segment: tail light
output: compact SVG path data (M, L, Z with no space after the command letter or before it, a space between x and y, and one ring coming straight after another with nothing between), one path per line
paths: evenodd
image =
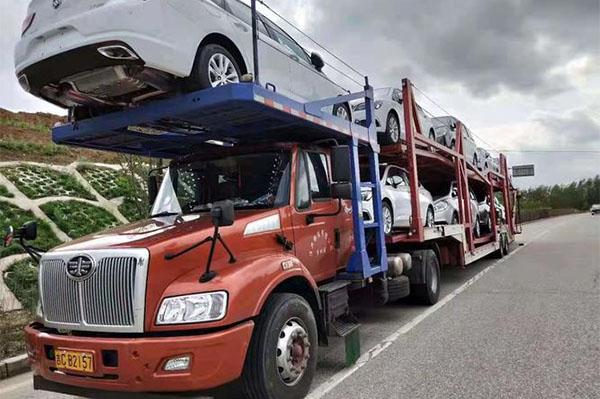
M22 27L22 35L23 35L29 30L33 23L36 15L36 13L31 13L33 14L28 15L23 22Z

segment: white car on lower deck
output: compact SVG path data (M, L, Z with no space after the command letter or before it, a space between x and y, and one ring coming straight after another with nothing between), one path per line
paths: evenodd
M405 228L410 227L410 222L412 215L412 210L409 180L406 170L394 165L389 165L381 164L380 169L381 186L382 192L384 229L385 234L390 235L395 228ZM424 226L433 226L435 221L434 209L431 194L425 188L421 186L419 192L420 211ZM371 188L362 188L362 196L363 218L366 223L370 223L374 222L373 200ZM368 170L362 170L360 176L368 176Z
M374 105L375 111L374 120L380 144L385 145L395 144L406 138L406 132L403 128L404 124L404 109L402 97L402 92L400 89L388 87L374 90ZM420 106L416 104L417 111L423 134L435 141L436 139L435 130L433 129L432 120ZM364 101L353 105L353 115L356 124L366 125L366 113Z
M181 91L191 91L240 81L243 75L253 72L253 51L250 7L237 0L31 0L24 23L22 36L15 49L16 74L22 87L32 94L60 106L74 108L76 114L85 118L99 109L112 109L134 105L149 98ZM322 71L325 62L315 53L309 55L295 40L271 21L260 14L258 23L260 83L274 86L277 92L299 101L309 101L344 95L347 91L328 78ZM344 104L331 109L338 116L351 120L349 105Z

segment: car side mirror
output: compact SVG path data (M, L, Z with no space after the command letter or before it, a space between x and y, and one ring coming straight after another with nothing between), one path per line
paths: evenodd
M332 186L332 197L335 199L348 200L352 200L352 184L348 182L343 182L345 183L334 183Z
M27 241L32 241L36 239L37 237L37 222L35 221L32 221L25 223L19 230L18 234L19 238L20 238Z
M350 147L346 145L332 147L331 152L332 174L332 178L333 182L340 183L351 182L351 176Z
M219 227L230 226L234 224L235 215L233 202L230 200L225 200L223 201L215 202L211 209L211 216L214 227Z
M451 194L453 198L456 198L458 196L457 191L458 190L453 190Z
M151 207L154 203L158 195L159 187L158 175L149 175L147 179L148 197L148 202Z
M321 72L325 65L325 63L323 59L318 53L314 52L311 55L311 62L317 71Z
M3 237L3 246L6 247L10 246L12 243L14 239L14 229L12 226L8 226L5 230L5 233Z

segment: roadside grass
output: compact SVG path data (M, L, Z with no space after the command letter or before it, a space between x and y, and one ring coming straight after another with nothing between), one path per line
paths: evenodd
M38 288L38 269L31 259L26 259L13 264L6 269L3 275L3 278L6 285L12 292L23 306L23 308L34 314L35 312L39 297Z
M71 238L78 238L118 225L118 222L114 216L102 208L82 202L74 201L56 202L52 202L42 205L41 208L46 215L64 232Z
M0 201L0 228L3 232L4 228L11 225L16 228L30 221L36 220L38 224L38 237L33 244L37 247L43 250L48 250L62 243L55 235L47 223L38 219L29 211L25 211L11 204ZM0 258L16 254L23 253L22 248L15 243L5 248L0 246Z
M25 129L42 133L49 133L52 128L48 125L38 123L34 123L26 122L9 118L0 118L0 126L12 127L16 128Z
M69 150L63 147L53 144L41 144L11 139L3 139L0 143L0 148L9 151L14 151L24 155L41 156L53 156L69 154Z
M81 198L93 200L95 198L72 176L55 171L51 169L35 166L21 166L4 168L0 169L0 173L4 174L21 192L31 199L36 199L53 196L65 196Z
M21 354L26 352L26 343L24 333L24 327L33 320L34 316L29 312L24 310L22 311L0 312L0 359L4 359Z
M12 193L8 191L8 190L5 186L1 185L0 186L0 197L11 198L15 197L14 196Z

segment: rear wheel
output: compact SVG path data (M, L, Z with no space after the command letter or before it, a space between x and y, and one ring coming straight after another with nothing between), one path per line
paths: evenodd
M433 227L435 223L435 219L434 212L433 208L429 207L427 211L427 213L425 223L425 227Z
M187 80L187 89L190 91L216 87L232 83L238 83L242 74L240 67L234 56L228 50L221 46L216 44L208 44L201 49L199 54L196 59L191 75Z
M351 115L348 104L336 104L334 107L333 111L333 115L342 119L349 121L351 121Z
M425 267L425 271L424 275L425 279L424 284L415 284L411 285L411 294L418 302L428 305L433 305L438 302L440 287L440 265L436 253L432 250L423 251L424 260L423 258L423 266Z
M399 143L400 139L400 124L399 120L397 116L394 112L390 112L387 117L386 124L386 128L385 132L380 140L382 145L393 145Z
M450 223L451 225L455 225L459 224L459 218L458 213L454 212L452 216L452 218Z
M384 231L385 235L391 235L393 227L393 211L391 205L387 202L383 202L382 208L383 220Z
M316 323L314 315L310 306L304 298L295 294L282 293L272 295L267 302L257 321L248 352L242 377L243 390L245 397L255 399L304 398L308 393L316 370L318 340Z
M477 216L474 228L474 235L477 239L478 238L481 236L481 228L479 216Z

